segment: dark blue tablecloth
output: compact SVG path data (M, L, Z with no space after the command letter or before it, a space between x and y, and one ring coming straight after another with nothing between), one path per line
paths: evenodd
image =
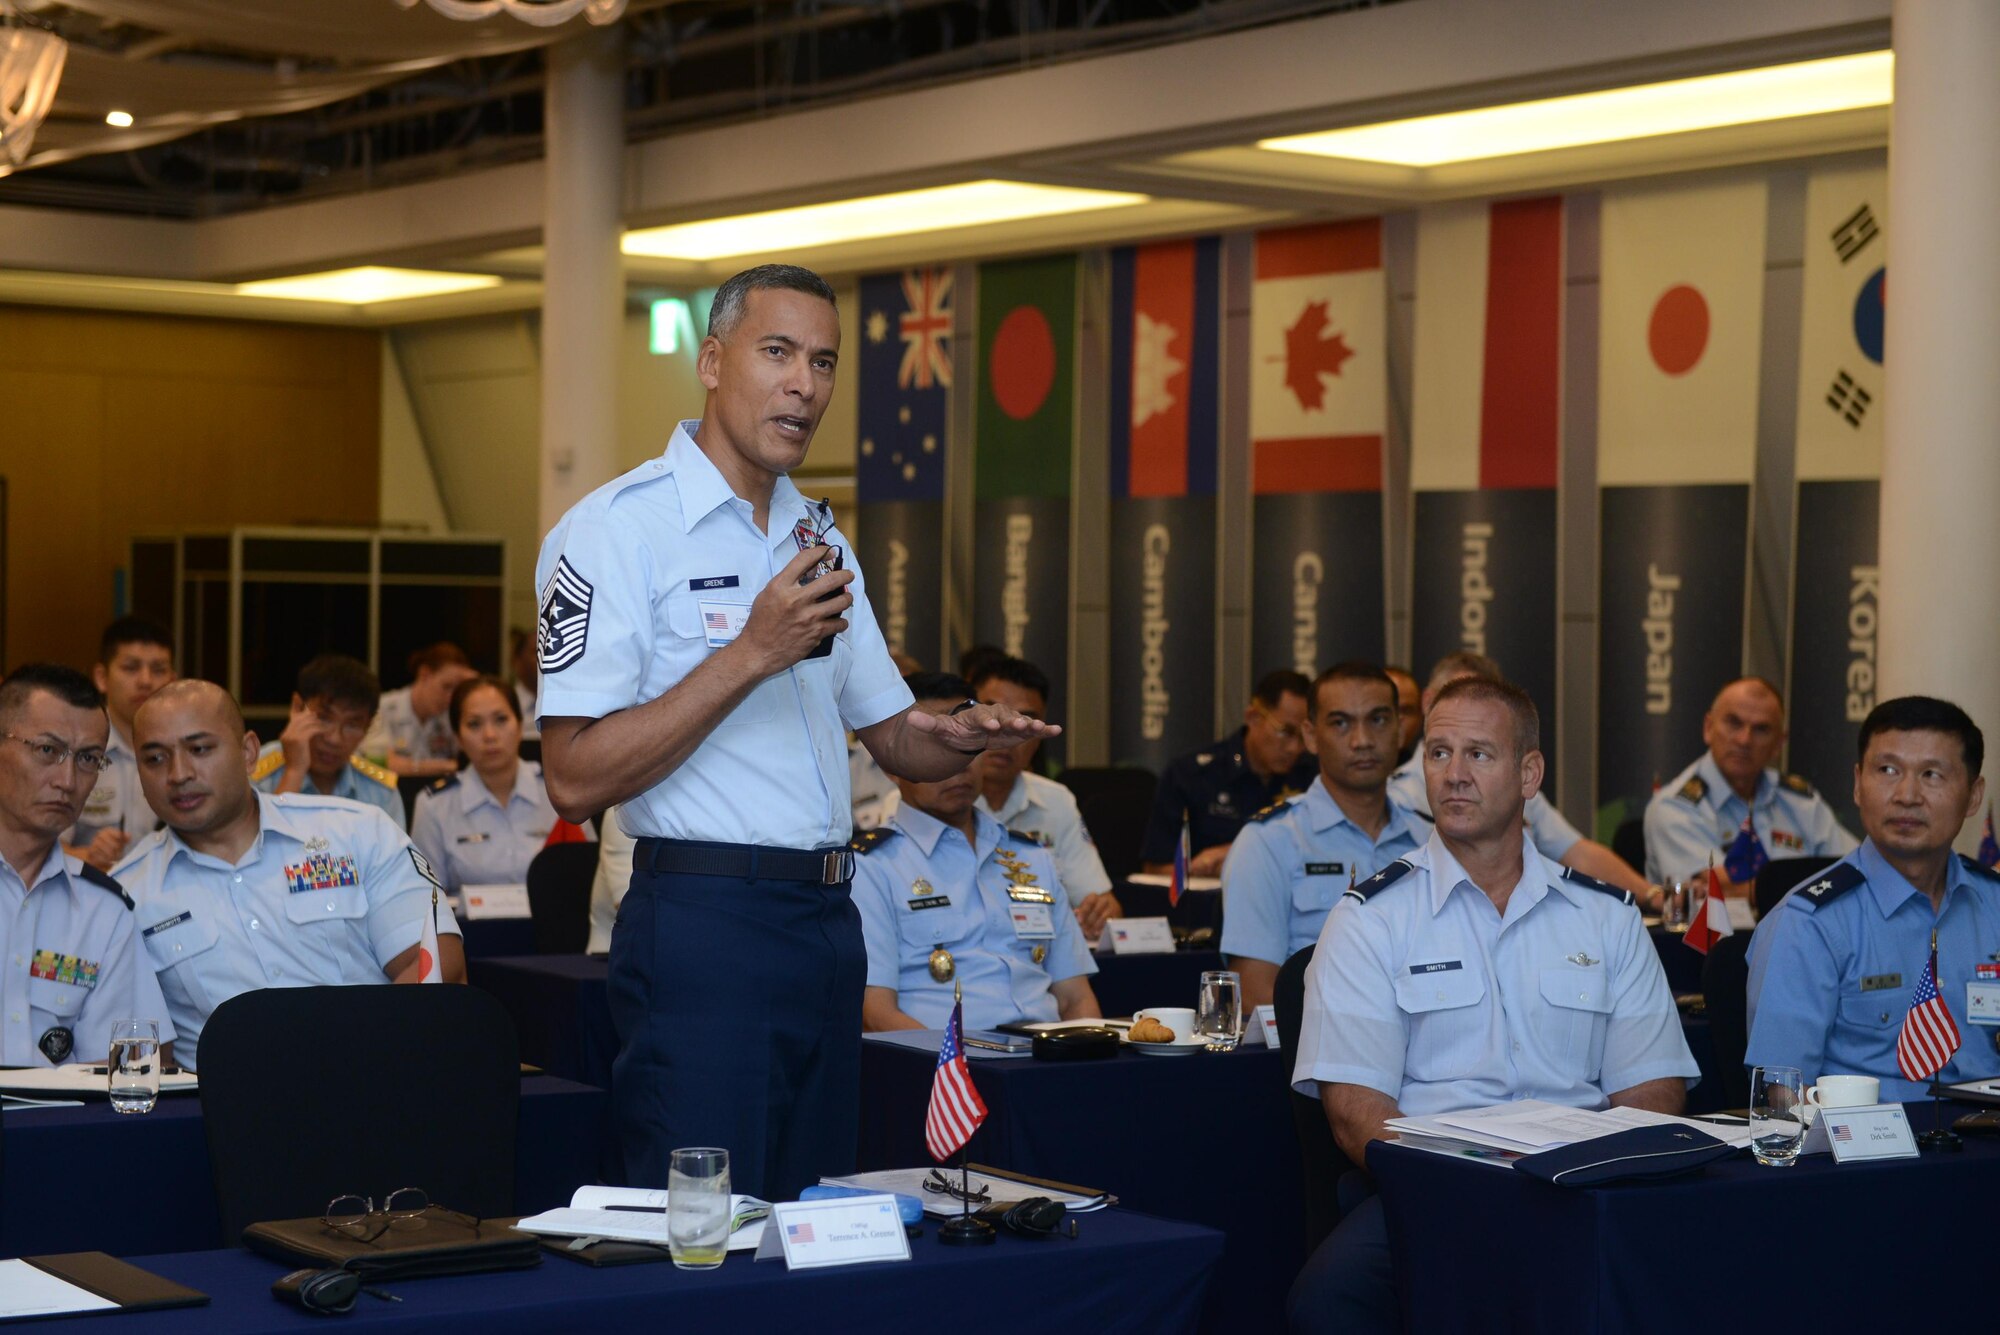
M404 1282L390 1286L400 1304L364 1296L340 1325L428 1332L477 1328L484 1335L541 1335L553 1331L866 1331L870 1335L1014 1335L1054 1331L1109 1335L1170 1335L1193 1330L1223 1238L1207 1229L1116 1210L1085 1217L1078 1241L1030 1242L1005 1236L988 1248L948 1248L938 1244L934 1226L912 1244L912 1261L790 1273L778 1261L754 1262L739 1252L714 1272L684 1272L664 1263L595 1269L551 1255L535 1270ZM237 1335L331 1329L325 1319L273 1300L269 1287L285 1268L246 1252L220 1251L132 1258L135 1264L211 1296L210 1306L127 1315L113 1328L120 1335ZM36 1322L13 1329L76 1332L73 1322Z
M468 960L507 956L531 955L535 950L532 918L514 918L468 920L461 918L460 923L464 949Z
M199 1099L192 1095L169 1095L148 1115L119 1115L103 1100L78 1107L10 1110L0 1115L0 1134L4 1134L4 1196L0 1196L0 1257L96 1249L116 1255L205 1250L223 1246ZM605 1098L601 1091L545 1076L523 1079L516 1164L516 1207L525 1214L567 1203L576 1186L597 1180Z
M1420 1331L1683 1332L1707 1329L1889 1331L1983 1323L1993 1299L1991 1217L2000 1186L2000 1140L1966 1137L1964 1153L1843 1166L1817 1155L1785 1168L1762 1168L1745 1152L1690 1176L1657 1182L1575 1190L1553 1187L1513 1170L1380 1143L1370 1147L1369 1164L1383 1196L1407 1327ZM1909 1118L1918 1131L1932 1126L1931 1106L1911 1104ZM1946 1121L1968 1109L1947 1107Z
M990 1115L968 1149L974 1162L1111 1191L1130 1207L1219 1229L1229 1237L1201 1328L1217 1332L1264 1332L1281 1330L1284 1295L1303 1260L1303 1199L1300 1158L1286 1095L1287 1061L1282 1053L1256 1046L1228 1054L1163 1057L1126 1053L1108 1062L1052 1063L1023 1059L972 1062L969 1069ZM864 1041L860 1164L865 1169L918 1166L931 1162L924 1148L923 1128L936 1059L932 1053Z
M1684 933L1672 932L1661 926L1653 925L1648 929L1662 964L1670 990L1677 995L1701 992L1704 955L1686 945Z

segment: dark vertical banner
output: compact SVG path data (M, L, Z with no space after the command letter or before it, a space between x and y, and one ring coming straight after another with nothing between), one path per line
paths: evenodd
M1421 681L1429 666L1447 653L1463 650L1486 654L1499 662L1509 678L1528 692L1542 712L1544 756L1554 755L1557 519L1557 494L1554 488L1417 492L1414 507L1412 660Z
M1385 647L1385 587L1381 491L1387 410L1386 301L1379 218L1265 232L1256 238L1250 357L1253 516L1252 675L1283 667L1308 673L1345 658L1382 659Z
M981 265L977 324L981 373L975 435L975 532L973 625L975 637L1038 664L1052 681L1051 713L1060 719L1065 705L1070 602L1070 503L1074 429L1077 263L1074 255Z
M1857 728L1876 703L1879 602L1878 536L1880 483L1870 479L1799 482L1792 615L1789 768L1811 781L1851 831L1861 829L1852 796Z
M1162 771L1173 757L1197 748L1211 738L1215 681L1215 506L1218 431L1220 242L1212 238L1122 249L1112 252L1110 440L1111 523L1110 584L1111 753L1113 761Z
M941 667L943 584L943 505L951 381L952 275L948 268L866 276L860 282L862 340L859 355L857 501L856 544L871 603L890 649L910 654L927 667Z
M1701 721L1718 690L1741 673L1748 543L1749 488L1744 485L1607 486L1601 492L1598 787L1603 798L1623 801L1626 818L1637 816L1653 790L1701 752Z

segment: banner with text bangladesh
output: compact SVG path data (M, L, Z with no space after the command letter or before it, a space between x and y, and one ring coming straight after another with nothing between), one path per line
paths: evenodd
M1061 721L1066 700L1070 597L1070 503L1074 429L1077 263L1074 255L987 264L979 269L978 321L980 378L975 444L974 636L1039 665L1052 682L1051 717Z
M1252 675L1292 667L1308 675L1343 658L1383 659L1386 633L1381 484L1387 415L1386 300L1379 218L1264 232L1256 238L1250 357L1253 516Z
M1542 713L1543 755L1558 754L1555 735L1557 623L1557 487L1560 425L1563 252L1562 200L1547 197L1492 204L1447 205L1419 212L1411 473L1414 496L1412 587L1412 668L1421 682L1442 655L1461 650L1488 655L1534 698Z
M1173 757L1199 748L1213 737L1216 648L1215 505L1218 433L1220 242L1212 238L1121 249L1112 253L1110 440L1111 501L1110 600L1111 756L1114 763L1139 765L1161 773Z
M864 277L860 285L862 343L859 352L856 546L870 601L891 650L911 654L929 669L943 665L943 504L952 371L953 278L950 269L924 269Z
M1884 296L1889 218L1886 170L1880 166L1817 169L1808 179L1797 423L1795 542L1788 692L1789 768L1811 781L1851 831L1861 828L1852 798L1853 742L1859 724L1876 702L1876 652L1879 611L1878 535L1884 374Z
M1692 187L1644 186L1605 192L1601 218L1602 275L1599 341L1600 622L1597 748L1599 834L1640 815L1652 791L1702 752L1701 721L1718 689L1742 672L1748 574L1749 492L1754 470L1761 330L1766 194L1761 180Z

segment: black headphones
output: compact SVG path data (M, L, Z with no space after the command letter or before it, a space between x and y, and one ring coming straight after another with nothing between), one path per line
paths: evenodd
M1000 1222L1011 1232L1022 1237L1039 1240L1056 1237L1066 1213L1066 1205L1047 1197L1036 1196L1022 1200L1005 1211Z
M324 1315L346 1314L354 1307L361 1288L361 1276L351 1271L340 1269L300 1269L284 1276L272 1285L273 1296L281 1301L294 1302L309 1312Z

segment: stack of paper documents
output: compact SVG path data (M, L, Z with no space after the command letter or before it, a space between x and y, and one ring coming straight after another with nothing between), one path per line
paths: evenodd
M1502 1164L1526 1155L1642 1126L1671 1124L1689 1126L1735 1147L1746 1147L1751 1143L1747 1123L1717 1122L1673 1116L1629 1107L1613 1107L1598 1111L1578 1109L1536 1100L1525 1100L1496 1106L1427 1116L1391 1118L1386 1127L1398 1133L1398 1142L1410 1147Z
M571 1205L522 1219L512 1227L534 1234L668 1245L667 1208L668 1194L665 1190L595 1186L582 1186L573 1194ZM729 1251L754 1250L762 1238L764 1221L771 1210L767 1202L746 1195L732 1195Z

